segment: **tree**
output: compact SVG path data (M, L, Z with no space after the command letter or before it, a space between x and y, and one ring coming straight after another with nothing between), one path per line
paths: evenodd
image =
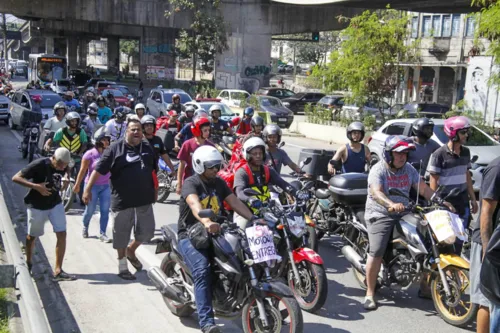
M288 47L283 57L287 60L293 62L293 49L295 46L296 53L295 55L297 63L309 63L320 64L325 58L326 53L337 47L339 40L339 31L331 31L329 32L320 32L320 42L294 41L273 41L273 48L276 50L281 47ZM311 33L304 33L302 34L286 35L282 38L299 39L311 39Z
M171 8L174 8L174 12L189 11L192 15L192 22L188 31L184 30L180 33L178 41L177 52L181 58L187 58L193 55L193 81L195 77L197 57L201 60L203 69L207 72L211 72L214 68L214 62L216 54L221 53L228 48L227 43L226 29L223 17L218 9L220 4L220 0L170 0ZM168 17L172 15L172 12L168 11L164 14Z
M411 61L413 46L406 44L408 28L408 19L406 14L390 9L375 12L365 11L360 15L350 19L341 17L340 19L349 22L349 26L341 32L341 39L340 48L332 53L330 57L330 63L322 67L316 66L313 70L313 76L323 80L327 93L336 90L349 90L346 102L354 102L358 105L363 105L369 100L380 106L380 111L383 119L381 102L384 98L393 97L402 73L402 68L398 66L399 62Z
M495 65L500 66L500 24L499 26L500 18L500 2L491 0L473 0L472 5L482 7L476 21L480 23L476 32L476 38L481 37L487 38L490 42L487 53L493 57L493 61ZM493 71L490 76L490 84L500 85L500 73L497 71Z
M139 41L137 40L128 40L122 39L121 38L119 48L120 46L120 52L121 52L127 55L127 63L130 63L130 58L133 57L138 57L139 53Z

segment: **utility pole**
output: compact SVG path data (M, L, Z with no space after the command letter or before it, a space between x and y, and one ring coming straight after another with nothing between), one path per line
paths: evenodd
M293 82L295 85L296 75L296 45L297 44L293 43Z
M7 31L6 20L6 16L3 12L2 15L2 22L3 42L3 50L4 56L5 70L8 71L8 63L7 44Z

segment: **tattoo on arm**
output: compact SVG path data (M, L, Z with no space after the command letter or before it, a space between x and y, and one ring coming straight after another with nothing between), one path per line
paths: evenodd
M381 205L387 208L388 208L394 203L385 195L386 194L382 191L381 186L371 187L370 185L370 192L375 201Z

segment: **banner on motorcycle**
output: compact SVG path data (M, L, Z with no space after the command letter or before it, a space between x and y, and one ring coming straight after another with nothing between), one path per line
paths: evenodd
M437 210L432 212L425 214L425 218L429 223L439 242L443 242L449 244L453 244L457 238L463 241L467 241L467 236L464 229L462 221L459 216L455 214L445 210Z
M273 239L273 234L267 226L257 226L246 228L246 233L249 246L253 259L255 263L259 263L264 262L270 260L278 260L282 258L277 254Z

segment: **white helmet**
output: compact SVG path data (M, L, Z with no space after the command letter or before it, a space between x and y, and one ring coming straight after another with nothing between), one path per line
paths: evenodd
M144 115L146 112L146 108L144 104L140 103L138 103L137 105L136 103L134 110L137 115L137 110L139 109L143 109L144 111Z
M249 161L251 156L250 155L250 151L255 148L258 147L262 147L262 148L265 153L265 148L266 144L265 143L261 138L257 137L252 137L245 142L243 146L243 156L245 160Z
M209 168L222 164L223 158L219 151L215 147L206 145L200 147L195 150L192 157L192 164L194 171L198 174L203 174L207 168Z

